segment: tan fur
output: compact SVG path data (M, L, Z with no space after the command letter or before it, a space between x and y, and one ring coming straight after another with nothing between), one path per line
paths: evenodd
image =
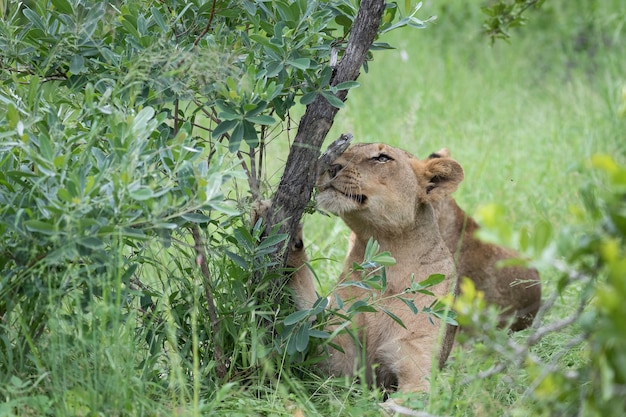
M453 198L449 196L433 204L437 216L440 232L448 248L455 256L457 264L457 272L460 277L468 277L473 281L476 288L484 293L486 301L502 308L501 319L502 324L509 323L511 330L517 331L526 328L532 324L533 319L539 308L541 299L541 287L539 275L535 269L518 266L499 267L498 263L505 260L519 258L519 254L511 249L483 242L475 237L475 232L479 229L479 225L459 207ZM445 148L432 154L428 159L447 158L451 157L449 151Z
M365 365L368 378L371 383L375 371L378 383L389 388L396 386L402 391L427 391L434 357L438 354L439 366L444 363L452 347L456 328L448 325L442 329L441 322L423 313L415 314L400 300L393 297L411 286L412 280L418 282L436 273L446 274L446 280L430 290L440 298L456 289L456 275L451 254L440 235L432 203L454 191L463 178L463 171L458 163L448 158L421 161L404 151L382 144L362 144L352 146L334 162L330 169L321 175L318 181L318 205L323 209L339 215L352 230L352 244L338 282L361 280L361 272L352 272L352 264L364 261L366 243L371 237L378 241L381 251L389 251L396 260L396 265L386 268L387 290L377 306L386 308L400 318L406 327L406 330L383 312L356 314L353 319L359 341L365 348L365 356L361 355L353 338L346 334L340 334L332 340L343 352L331 348L328 361L324 365L327 372L333 375L354 375L361 365ZM297 269L289 283L304 306L316 299L312 275L304 264L307 258L301 244L300 249L292 250L288 263ZM368 298L373 293L353 286L340 286L330 298L332 308L337 308L336 297L340 297L346 309L355 301ZM434 301L432 296L407 294L420 310Z

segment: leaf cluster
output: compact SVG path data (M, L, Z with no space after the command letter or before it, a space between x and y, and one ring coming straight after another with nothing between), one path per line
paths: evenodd
M527 19L525 15L529 9L538 8L543 4L544 0L499 0L482 7L483 13L487 16L483 27L486 33L494 43L496 39L501 39L508 40L510 37L510 30L522 26L526 23Z

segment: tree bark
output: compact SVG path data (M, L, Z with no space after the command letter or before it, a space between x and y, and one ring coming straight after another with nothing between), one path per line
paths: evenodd
M321 146L331 127L338 109L327 102L322 96L318 95L316 99L307 107L304 115L300 121L297 134L288 156L286 166L276 193L272 200L272 210L268 215L266 230L270 230L276 225L280 224L279 232L293 236L299 224L306 205L310 200L317 176L317 167ZM363 0L355 19L344 55L335 69L331 82L333 86L343 82L356 80L379 29L385 6L385 0ZM336 96L344 102L346 99L348 90L340 90ZM283 266L291 245L288 245L281 261Z

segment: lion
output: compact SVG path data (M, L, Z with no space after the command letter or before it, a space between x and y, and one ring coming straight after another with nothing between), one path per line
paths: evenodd
M512 259L519 259L520 255L514 250L482 241L475 237L475 233L480 227L474 219L465 213L450 195L433 203L438 222L440 232L448 248L455 256L458 277L467 277L472 280L477 290L482 291L486 302L498 306L501 310L500 319L501 325L508 325L512 331L523 330L531 325L541 303L541 285L539 275L535 269L518 266L499 266L501 262ZM444 148L431 154L428 159L450 158L450 151Z
M329 309L347 310L352 303L371 298L372 291L348 283L361 281L361 272L353 270L353 264L363 262L368 241L373 238L380 246L380 250L390 252L397 262L386 268L386 291L376 300L377 312L358 313L352 317L352 325L356 332L356 339L345 333L339 333L333 340L334 347L329 347L329 354L322 367L328 374L336 376L356 376L361 366L365 366L367 382L403 392L428 391L429 377L436 357L440 367L444 364L453 346L456 326L442 324L425 313L415 314L396 294L408 298L420 309L433 303L434 297L420 293L405 293L406 289L434 274L444 274L445 280L428 289L438 298L457 293L457 277L452 255L439 232L433 204L452 193L463 179L464 173L459 163L449 158L438 158L421 161L405 151L381 143L353 145L335 160L327 171L321 174L317 182L317 204L321 209L338 215L352 231L351 245L335 291L329 298ZM317 299L313 276L305 265L308 259L299 235L293 241L287 264L295 270L288 284L295 293L298 308L310 308ZM403 322L404 328L382 309L390 312ZM336 327L330 326L327 330L331 333Z

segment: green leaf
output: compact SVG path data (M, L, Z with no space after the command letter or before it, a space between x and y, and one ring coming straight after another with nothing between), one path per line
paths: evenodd
M150 199L154 197L154 193L152 189L151 189L147 187L143 186L135 190L130 191L129 194L132 199L139 201L144 201Z
M287 60L287 64L301 70L305 70L309 68L311 63L311 60L307 58L296 58L298 59L291 60Z
M210 222L211 218L201 213L198 213L194 212L192 213L188 213L182 214L182 218L190 222L197 224L204 224Z
M335 293L334 296L335 301L337 305L338 309L342 310L344 307L344 303L340 296L339 295Z
M239 210L229 202L219 201L209 201L208 206L212 209L227 215L230 216L236 216L242 214Z
M56 9L62 13L70 15L73 14L73 9L71 5L71 3L66 0L51 0L52 4L54 5Z
M328 102L330 104L334 107L338 108L342 109L341 108L345 107L345 103L341 100L335 95L331 92L326 91L322 91L321 93L322 95Z
M317 338L322 339L326 339L330 337L330 334L327 332L314 329L310 329L309 332L309 337Z
M309 317L309 310L301 310L293 313L288 316L284 319L284 323L287 327L288 326L295 324Z
M232 154L239 150L244 134L244 128L242 122L237 122L235 127L230 137L229 144L229 150Z
M266 76L269 78L274 77L280 73L283 70L284 66L282 62L278 61L274 61L269 63L266 68L267 72Z
M163 32L167 32L169 29L166 25L163 16L160 12L158 8L154 7L151 8L152 15L154 20Z
M376 308L375 308L367 303L367 301L363 300L359 300L355 302L349 307L348 312L352 313L365 312L377 312Z
M54 148L52 143L48 136L44 135L39 135L39 147L40 155L48 161L52 162L54 158Z
M59 188L57 192L57 197L61 200L67 202L72 202L73 198L70 194L67 188Z
M548 220L544 220L537 223L535 227L533 236L534 240L534 249L538 251L543 251L547 246L550 242L550 240L552 233L552 225Z
M351 287L360 288L366 290L370 290L372 289L369 284L363 281L346 281L341 283L337 286L344 288L342 287Z
M383 252L379 254L378 254L371 258L371 261L381 266L391 266L396 264L396 259L391 256L390 252Z
M243 129L243 137L245 141L251 148L255 148L259 143L258 135L256 130L253 124L246 120L242 121Z
M242 115L234 111L226 110L219 113L218 116L222 121L237 121L242 119Z
M329 301L327 297L320 297L322 298L318 298L311 309L311 315L316 315L320 313L325 310L328 305Z
M137 132L145 130L149 121L154 117L155 111L152 107L148 106L142 109L135 117L133 123L133 132Z
M444 274L432 274L426 279L418 283L420 289L427 288L434 286L444 281L446 277Z
M275 235L271 235L266 238L259 244L257 248L258 250L263 249L270 247L275 246L283 242L287 239L288 235L286 234L273 234Z
M413 300L408 299L401 297L397 297L406 305L407 305L412 312L413 314L417 314L419 311L417 307L415 305Z
M390 311L382 307L380 307L380 309L397 323L401 326L406 329L406 327L401 319L394 314Z
M249 103L245 105L244 104L245 118L248 119L253 116L257 116L260 114L266 109L268 105L268 101L261 101L257 104Z
M249 266L245 259L239 255L235 253L228 250L224 250L224 252L227 256L229 258L238 266L244 270L248 271L249 267Z
M83 56L75 54L72 58L70 62L70 70L72 74L79 74L84 71L84 60Z
M248 121L256 124L267 125L271 125L275 123L276 121L272 116L266 115L259 115L261 116L246 117L244 118Z
M236 126L239 122L238 120L225 120L227 121L223 121L216 126L212 133L212 136L215 140Z
M299 352L303 352L307 350L309 339L309 329L310 327L308 322L302 322L295 336L296 338L296 350Z
M97 238L93 237L84 237L80 239L79 239L77 243L82 246L88 248L88 249L97 250L104 248L104 242L101 240Z
M443 321L447 324L458 326L458 322L457 322L455 313L453 311L447 310L438 310L434 311L431 311L430 314L439 319Z
M335 86L333 87L337 90L345 90L358 87L360 86L360 83L355 81L347 81L338 84Z
M270 47L270 38L269 38L265 36L253 34L250 34L248 38L260 44L265 46Z
M34 27L40 30L44 33L47 33L47 29L43 23L43 22L38 14L32 10L28 8L24 8L22 12L25 17L32 23Z
M53 235L57 233L57 231L53 225L39 220L28 220L24 222L26 229L32 232L37 232L42 233L48 235Z
M250 232L247 227L240 227L234 230L233 234L237 242L241 247L246 249L247 251L252 252L254 249L256 243L256 239Z
M16 128L20 119L19 113L13 103L9 103L7 109L6 117L8 122L9 122L9 127L12 129Z
M305 94L300 98L300 104L305 105L311 104L315 99L317 96L317 91L313 91Z
M379 250L379 246L378 242L371 237L370 237L366 245L364 256L364 260L368 261L377 254Z

